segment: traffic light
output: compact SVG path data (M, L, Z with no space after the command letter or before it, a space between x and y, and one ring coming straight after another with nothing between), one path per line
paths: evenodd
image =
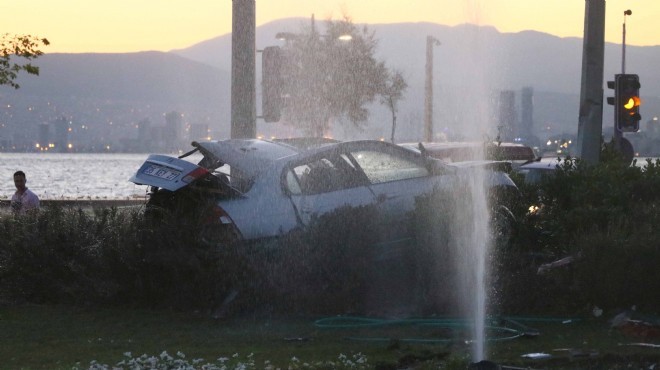
M641 119L639 109L641 102L639 95L640 84L638 75L634 74L617 74L615 77L615 95L614 99L615 119L617 129L622 132L635 132L639 131L639 122Z
M262 53L262 115L265 122L278 122L281 116L282 96L282 50L277 46L270 46L265 48Z

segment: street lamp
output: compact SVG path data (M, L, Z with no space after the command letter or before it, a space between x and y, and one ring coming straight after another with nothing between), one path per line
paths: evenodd
M624 19L622 27L622 74L625 74L625 65L626 43L626 16L632 15L632 11L629 9L624 11Z
M289 32L277 32L275 36L276 39L282 41L289 41L294 40L299 38L299 36L297 34Z

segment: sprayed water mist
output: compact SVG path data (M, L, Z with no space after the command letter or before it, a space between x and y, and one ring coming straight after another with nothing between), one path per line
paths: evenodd
M459 295L459 307L473 323L473 351L472 356L474 361L479 361L485 359L485 321L487 301L486 291L488 270L486 261L490 244L489 216L486 191L484 186L486 173L481 169L475 169L464 175L462 181L468 186L456 200L453 228L453 238L450 242L456 264L458 289L463 294Z
M450 244L456 269L458 288L461 292L459 306L464 315L473 323L472 361L477 362L486 359L486 319L488 302L487 297L489 269L488 257L492 242L490 226L490 209L487 187L488 171L478 168L473 168L463 176L462 182L467 186L456 193L461 195L454 200L455 214L453 220L453 239ZM484 141L493 140L497 134L492 101L493 92L500 86L499 76L501 67L493 57L500 49L489 38L487 32L478 27L466 27L468 43L463 44L445 45L456 48L464 57L464 67L460 71L463 84L456 93L460 98L460 103L453 108L458 112L466 138ZM480 0L473 0L465 5L469 23L480 24ZM481 152L479 158L485 158L485 153Z

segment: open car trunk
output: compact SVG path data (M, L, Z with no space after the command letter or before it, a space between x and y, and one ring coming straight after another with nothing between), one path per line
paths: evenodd
M150 186L145 213L145 217L155 223L172 221L179 226L187 228L198 233L200 237L211 244L216 244L235 238L237 234L230 225L224 226L222 210L216 205L219 200L240 197L241 193L231 185L227 174L215 170L223 165L214 158L204 157L198 164L179 158L163 155L150 155L130 180L134 184Z

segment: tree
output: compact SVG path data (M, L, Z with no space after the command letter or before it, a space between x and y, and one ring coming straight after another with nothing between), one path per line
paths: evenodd
M4 34L0 39L0 85L9 85L17 89L21 86L14 82L19 72L24 71L29 74L39 75L39 67L33 65L29 62L44 53L39 48L41 45L46 46L50 44L47 39L29 35L16 35ZM25 63L13 62L12 58L21 58Z
M383 62L375 59L374 54L377 44L373 33L365 27L358 29L347 16L339 21L326 20L326 34L321 34L312 26L288 40L284 48L285 62L282 67L282 89L285 95L283 114L285 121L300 128L312 136L322 136L328 130L332 119L347 119L358 127L364 124L370 114L364 105L372 102L385 91L387 85L388 71ZM351 39L347 41L345 35L350 35Z
M388 107L392 115L392 119L391 142L394 143L395 132L396 128L396 114L398 111L398 101L403 97L403 92L407 89L408 85L401 72L397 70L388 71L383 91L381 93L381 97L380 102Z

